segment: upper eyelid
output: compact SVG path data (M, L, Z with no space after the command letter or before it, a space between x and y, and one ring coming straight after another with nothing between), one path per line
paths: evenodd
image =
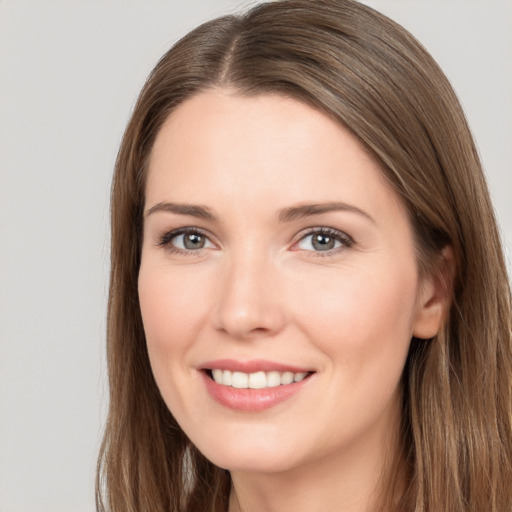
M206 231L200 228L199 227L186 227L174 229L166 232L162 235L157 237L157 244L163 246L169 243L174 238L180 235L187 233L196 233L201 235L207 238L211 243L215 244L217 243L212 240L212 236Z
M305 237L319 233L323 233L331 235L336 236L341 240L347 242L354 243L354 239L350 235L345 232L338 229L333 228L325 226L319 226L315 227L307 228L297 234L293 239L294 243L296 243Z

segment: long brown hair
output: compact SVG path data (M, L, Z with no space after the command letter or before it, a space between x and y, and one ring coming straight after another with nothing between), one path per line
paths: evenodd
M382 164L382 170L407 207L414 230L420 272L434 272L442 247L452 246L454 262L451 306L442 331L430 341L413 340L403 378L402 449L400 463L407 473L405 490L401 486L398 497L391 484L382 502L396 502L395 509L422 512L510 512L512 508L512 360L510 288L496 223L478 156L464 114L446 77L423 47L401 27L375 11L352 0L286 0L259 5L243 15L223 17L200 26L177 43L157 64L140 94L119 151L112 188L111 267L107 346L110 393L110 407L98 465L97 507L100 512L226 511L230 484L229 473L206 460L184 435L160 396L150 369L138 300L137 281L140 259L144 193L148 159L155 137L165 119L182 101L208 88L229 87L245 95L273 92L306 102L346 126Z

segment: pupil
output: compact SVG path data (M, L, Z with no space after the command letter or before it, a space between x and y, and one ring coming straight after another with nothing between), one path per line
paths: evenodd
M195 233L190 233L192 234L186 234L184 237L184 246L188 249L199 249L203 247L205 242L203 236L199 234Z
M335 241L332 237L322 234L318 234L313 237L313 246L316 250L323 251L333 249Z

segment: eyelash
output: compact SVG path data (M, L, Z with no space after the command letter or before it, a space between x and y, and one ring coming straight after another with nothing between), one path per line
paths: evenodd
M174 230L167 233L162 236L158 244L159 246L163 247L171 253L176 254L189 256L193 256L200 250L186 250L178 248L172 245L172 240L177 237L184 234L195 234L204 237L209 240L208 234L197 228L179 228L181 229Z
M355 242L350 236L343 232L332 228L324 227L319 227L315 228L311 228L306 231L301 233L296 236L293 242L294 246L306 238L317 234L321 234L332 238L341 243L340 247L324 251L304 250L304 252L309 253L307 257L327 257L337 253L353 246ZM172 245L172 240L177 237L184 234L195 234L204 237L209 240L208 234L198 228L192 228L188 227L171 231L163 235L157 245L166 248L170 253L189 256L195 256L202 249L194 250L186 250L178 248Z
M332 228L324 227L319 227L315 228L311 228L297 235L294 240L294 245L296 245L303 240L314 235L320 234L332 238L336 241L340 242L340 247L339 247L324 251L304 250L308 257L327 257L335 255L344 250L352 247L355 243L352 237L341 231Z

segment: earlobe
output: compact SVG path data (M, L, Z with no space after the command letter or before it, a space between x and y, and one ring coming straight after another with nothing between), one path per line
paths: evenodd
M455 272L455 265L453 251L451 246L446 246L441 252L439 261L432 273L423 279L422 287L420 292L414 324L413 336L420 339L429 339L435 336L443 326L450 306Z

